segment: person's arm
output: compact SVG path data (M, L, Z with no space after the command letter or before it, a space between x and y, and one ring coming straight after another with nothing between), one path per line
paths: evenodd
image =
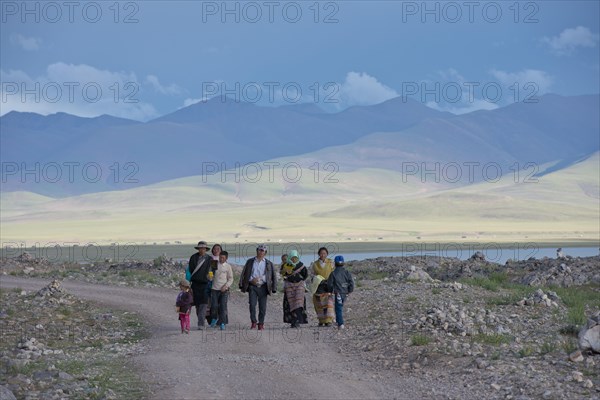
M278 292L277 291L277 279L275 269L273 264L271 263L272 284L271 292L274 293Z
M232 286L234 278L233 275L233 271L231 265L227 264L227 277L226 288L228 289Z
M345 271L347 272L348 286L348 293L352 293L354 289L354 280L350 272L349 271Z
M327 284L328 292L333 293L334 291L334 273L332 272L327 280Z
M191 306L193 303L193 295L191 289L187 292L186 291L185 300L186 300L185 303L186 305Z
M308 277L308 269L305 267L300 273L300 274L302 278L302 280L306 280Z
M252 259L249 260L248 259L244 266L241 273L239 283L239 288L243 293L244 291L245 277L247 273L247 269L252 267L251 261Z

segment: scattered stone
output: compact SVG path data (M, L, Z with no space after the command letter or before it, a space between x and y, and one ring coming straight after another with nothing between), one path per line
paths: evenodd
M541 305L549 307L559 307L557 302L561 300L556 293L550 291L546 293L540 288L533 293L517 302L516 305L522 306L527 305Z
M4 385L0 385L0 399L5 400L16 400L16 398L11 390L9 389L5 386Z
M422 269L414 266L410 266L410 271L408 275L407 275L405 279L409 281L429 282L433 281L433 280L429 274Z
M579 348L583 351L590 350L596 353L600 353L600 311L596 311L588 320L586 324L581 329L578 335L579 343Z
M569 355L569 360L573 362L583 362L584 360L584 358L581 351L577 350Z

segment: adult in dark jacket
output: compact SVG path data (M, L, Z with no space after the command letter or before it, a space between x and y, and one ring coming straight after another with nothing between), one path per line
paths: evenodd
M205 323L205 318L209 296L208 287L209 278L208 277L208 273L210 270L212 257L206 253L209 247L205 241L200 241L195 248L199 251L190 257L188 268L192 275L190 280L194 298L194 304L196 307L196 312L198 319L198 329L200 330L204 329Z
M244 293L249 292L249 308L251 323L251 329L256 328L258 322L258 329L263 331L267 304L267 296L276 292L276 279L275 270L271 261L266 259L267 245L261 244L256 249L257 255L246 262L242 271L239 284L240 290ZM258 302L259 310L258 321L256 317L256 306Z

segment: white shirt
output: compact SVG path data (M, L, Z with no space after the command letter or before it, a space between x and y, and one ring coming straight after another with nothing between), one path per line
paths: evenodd
M254 258L254 261L252 271L250 278L250 282L251 281L255 278L259 278L258 287L266 282L265 275L266 265L266 261L264 258L260 261L256 258Z

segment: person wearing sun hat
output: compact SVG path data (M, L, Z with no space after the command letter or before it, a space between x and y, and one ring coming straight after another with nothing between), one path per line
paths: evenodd
M287 262L281 266L280 272L284 281L283 318L284 322L289 323L292 328L299 328L301 324L307 324L305 289L304 282L308 276L308 271L304 264L299 260L299 256L297 250L292 250L289 253Z
M247 260L240 276L239 287L242 292L249 294L249 308L251 323L251 329L256 328L258 322L258 329L263 330L266 313L267 303L267 299L269 295L276 292L276 279L275 270L271 261L266 258L267 246L263 244L259 244L256 249L256 256ZM257 302L259 307L258 320L256 317L256 308Z
M190 274L191 287L193 292L194 302L198 319L198 329L200 330L204 329L206 318L206 313L209 295L208 288L209 278L208 274L210 270L212 257L206 253L210 249L205 241L200 241L194 248L198 250L198 252L192 255L189 261L188 267Z

